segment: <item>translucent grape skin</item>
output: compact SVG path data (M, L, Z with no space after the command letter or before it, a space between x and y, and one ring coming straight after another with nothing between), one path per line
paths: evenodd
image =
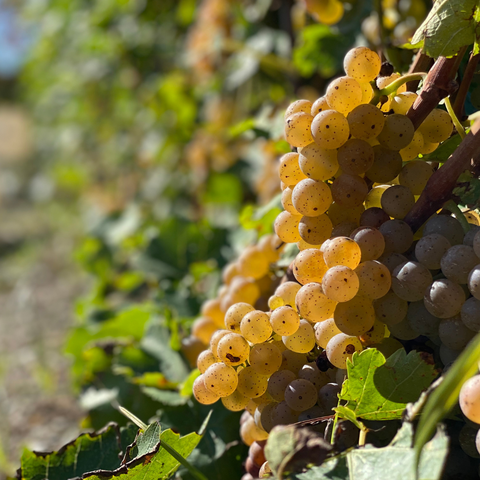
M369 140L377 137L384 127L385 122L385 118L382 112L374 106L369 104L362 104L353 109L348 115L347 118L351 134L355 138L365 140Z
M413 193L406 187L402 185L395 185L387 189L386 189L381 198L381 207L389 216L398 219L403 219L415 204L415 199Z
M464 231L459 221L450 215L433 215L426 223L423 230L423 236L426 236L432 233L437 233L445 237L449 241L452 246L455 245L462 244L464 236Z
M292 202L295 209L302 215L313 217L320 215L326 212L332 203L332 195L329 187L326 183L317 181L312 179L306 179L299 182L294 188L292 194Z
M372 260L376 260L383 254L385 247L385 241L381 232L375 227L363 226L356 229L349 236L354 240L360 248L361 252L361 262Z
M315 142L301 149L302 150L298 159L299 166L304 175L308 178L319 181L329 180L337 171L339 167L336 149L321 149Z
M437 108L431 112L420 126L419 130L422 134L426 142L433 143L439 143L449 138L453 130L453 124L449 114L445 111Z
M354 270L359 280L359 286L358 295L362 295L373 300L380 298L387 294L391 286L391 276L387 267L378 261L369 261L363 262Z
M221 397L206 388L204 381L204 374L202 374L196 378L193 385L193 393L195 397L198 402L205 405L209 405L214 403Z
M272 399L278 402L284 401L285 395L285 390L288 384L292 381L297 378L295 374L289 370L279 370L271 375L268 380L268 384L267 391L270 395Z
M308 100L304 99L300 99L300 100L295 101L289 105L285 112L284 118L286 119L292 115L296 113L302 112L311 114L312 103Z
M442 343L448 348L452 350L462 350L473 337L476 333L466 327L462 321L460 315L458 315L453 317L441 320L439 327L439 336Z
M384 127L382 131L377 138L380 144L387 148L394 150L400 150L408 146L408 144L412 141L414 134L414 127L410 119L404 115L395 114L387 116Z
M313 282L321 282L328 268L325 263L322 251L315 249L308 249L300 252L296 257L293 264L293 272L296 279L302 285Z
M287 348L288 349L296 353L308 353L314 348L315 344L315 337L313 329L309 322L305 320L300 320L300 324L299 327L295 333L291 335L282 337L282 341Z
M286 243L296 243L301 239L298 229L299 224L302 217L299 215L293 215L286 211L282 211L277 217L274 224L275 233L277 234L280 239Z
M272 333L272 328L270 324L269 317L266 313L255 309L254 311L247 313L243 318L240 325L240 329L241 333L245 339L252 343L262 343L269 339Z
M294 380L288 384L285 390L285 401L290 408L295 411L303 411L312 407L317 403L318 397L317 388L308 380L299 378Z
M423 299L426 290L432 282L432 276L429 270L423 265L417 262L408 261L394 268L392 276L392 290L401 298L408 301L417 301Z
M313 118L309 113L299 112L288 117L285 122L285 137L288 143L294 147L304 147L313 142L313 139L311 129Z
M459 404L463 414L471 421L480 424L480 375L475 375L466 381L461 388L459 396Z
M410 161L404 165L399 175L399 184L405 186L415 195L420 195L425 187L427 182L434 172L433 167L428 163L424 161Z
M248 366L239 371L238 376L238 384L237 388L240 393L245 396L249 398L257 398L264 394L267 390L268 382L268 377L260 374L256 372L252 367Z
M389 291L386 295L381 298L374 301L373 304L377 318L388 326L394 325L401 322L406 317L408 309L408 302L397 296L393 291Z
M358 82L354 79L348 76L344 76L333 80L328 86L326 92L325 97L331 108L345 115L351 111L361 103L363 94L362 89Z
M443 256L451 246L450 242L443 236L439 234L433 233L420 238L415 247L415 255L419 262L421 263L431 270L439 269L441 265L441 259Z
M352 138L338 149L338 164L342 171L342 172L353 175L360 175L364 173L373 165L374 159L374 153L372 147L365 141L360 139Z
M302 317L313 323L321 322L333 316L336 304L336 302L328 298L324 293L320 283L311 282L303 286L298 292L296 298L296 306L298 311Z
M348 139L350 132L347 119L340 113L334 110L327 110L319 113L313 120L311 127L314 140L321 148L328 149L335 149L341 147Z
M303 216L299 222L298 229L299 234L302 240L312 245L320 245L332 235L333 226L331 220L326 214L323 214L318 216L312 217Z
M340 303L337 306L334 313L335 324L342 333L353 336L359 336L365 333L373 327L375 320L375 311L370 299L358 295L349 301Z
M340 265L330 268L324 275L322 283L322 289L327 297L336 302L345 302L350 300L357 294L359 287L359 281L355 272L348 267Z
M292 307L288 306L281 306L272 312L270 316L270 323L274 332L281 336L294 334L298 330L300 323L300 319L296 311Z
M251 367L257 372L263 375L269 376L278 371L282 363L282 355L280 349L272 343L264 343L262 344L257 344L252 347L249 358Z
M326 264L329 268L342 265L354 269L359 265L361 257L361 250L357 243L352 239L348 237L337 237L332 239L331 239L325 247L323 253L323 257Z
M430 313L438 318L447 318L452 317L460 313L462 305L465 301L465 293L461 286L448 279L437 279L427 289L425 293L424 302L426 308Z
M226 364L232 366L237 366L244 363L250 355L250 347L248 343L242 335L235 333L230 333L226 335L219 341L217 350L218 358Z
M473 267L468 276L467 281L468 288L470 292L475 298L480 300L480 265L475 265L477 266Z
M478 332L480 331L480 301L474 297L470 297L462 306L461 311L461 317L462 321L466 327L473 331Z
M291 152L283 155L279 160L279 174L280 180L288 186L293 186L303 179L307 178L305 174L301 170L299 164L299 154L295 152Z
M382 224L379 228L379 230L384 237L385 243L385 247L384 254L393 253L404 253L409 249L413 242L413 233L409 225L402 220L397 219L393 219Z
M355 207L361 205L364 201L368 192L368 187L365 181L362 177L355 175L343 174L335 179L331 187L331 191L333 199L336 203L345 208Z
M217 359L210 350L203 350L205 351L201 352L197 359L197 368L201 371L199 372L204 373L208 367L212 364L217 362L218 360Z
M355 79L360 82L369 82L375 79L379 75L381 66L381 60L377 53L366 47L357 47L348 51L344 58L344 69L347 75Z
M336 335L342 333L337 326L334 321L333 317L323 321L315 324L314 329L315 337L317 345L325 349L330 339Z
M467 245L455 245L450 248L447 251L443 256L440 263L443 274L449 279L457 283L463 284L467 284L470 271L480 262L480 259L476 256L473 248Z
M402 168L402 158L398 151L393 150L381 145L373 145L374 159L373 165L366 171L365 175L371 180L378 183L384 183L392 181L400 172Z
M335 367L345 369L347 360L350 359L355 351L361 352L363 348L360 341L357 337L348 335L341 333L331 338L326 347L326 351L328 359Z
M237 387L238 383L238 377L234 368L222 363L214 363L208 367L203 376L205 387L219 397L225 397L231 395Z

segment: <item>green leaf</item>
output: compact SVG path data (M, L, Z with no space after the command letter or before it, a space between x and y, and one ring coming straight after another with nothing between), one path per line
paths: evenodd
M457 181L458 186L452 191L454 195L460 198L460 203L463 205L475 206L479 204L480 196L480 179L473 176L470 172L467 171L460 175Z
M143 387L142 390L143 393L152 399L166 406L177 406L186 404L188 400L188 397L182 396L178 391L174 390L163 390L152 387Z
M423 48L424 53L431 57L435 57L444 56L449 57L457 54L462 47L470 45L474 43L476 38L475 35L476 27L475 14L477 6L477 0L437 0L434 4L429 14L423 23L417 30L411 42L413 48Z
M272 199L269 203L261 207L257 208L251 205L244 207L239 217L240 225L247 230L256 230L260 236L272 232L275 219L282 210L281 205L281 195L279 194Z
M440 145L434 152L422 156L422 160L426 160L431 161L442 163L446 162L459 145L461 143L462 139L459 134L455 134L447 140Z
M427 388L437 375L432 364L427 363L419 352L413 351L407 355L404 349L399 349L386 360L383 354L376 349L370 348L358 354L354 354L352 361L347 364L348 378L343 384L340 399L348 401L346 405L357 417L367 420L390 420L400 418L407 404L416 401L423 390Z
M362 430L365 428L361 421L359 422L356 415L354 411L347 407L343 406L339 406L334 409L337 414L341 418L348 420L353 423L356 427Z

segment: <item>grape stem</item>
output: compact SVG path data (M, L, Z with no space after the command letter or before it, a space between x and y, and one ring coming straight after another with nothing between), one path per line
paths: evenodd
M419 80L423 79L427 77L427 73L421 72L416 73L407 74L399 78L388 85L384 88L377 91L374 96L370 102L373 105L377 105L379 102L382 96L388 96L394 93L404 84L410 81Z
M468 63L465 69L464 74L454 101L453 108L457 117L463 118L464 114L464 108L465 102L468 92L470 86L478 64L480 60L480 54L474 55L472 51Z
M422 50L419 50L414 59L409 69L408 74L412 73L429 71L434 63L433 59L422 52ZM419 80L415 80L407 83L407 90L412 92L416 92L419 84Z
M458 206L453 200L448 200L443 207L445 209L449 211L454 214L456 218L460 223L463 229L465 234L470 230L471 226L468 222L463 213Z
M358 446L364 446L366 442L366 437L368 430L367 428L363 428L365 429L360 429L359 436Z
M460 122L452 106L450 99L450 97L446 97L445 100L445 104L448 112L457 131L462 139L464 139L466 135L466 134L465 130L463 126Z
M189 471L192 476L198 480L208 480L206 476L205 476L192 465L181 455L172 447L168 444L165 441L161 440L161 446L184 467Z

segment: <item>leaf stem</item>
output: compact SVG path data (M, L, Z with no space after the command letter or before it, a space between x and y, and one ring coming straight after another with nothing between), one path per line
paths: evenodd
M463 213L458 206L453 200L448 200L443 207L443 208L449 211L454 214L456 218L460 223L464 231L464 233L466 233L470 230L471 226L468 222Z
M205 476L191 464L180 454L172 447L167 443L161 439L161 446L183 466L189 471L192 476L198 480L208 480L206 476Z
M365 429L360 429L359 436L358 446L364 446L366 442L366 437L368 430L367 428L363 428Z
M425 79L428 73L418 72L404 75L391 83L382 89L378 90L370 102L371 104L376 105L379 101L382 96L388 96L394 93L404 84L411 81Z
M450 97L446 97L444 101L448 112L457 131L462 139L465 138L466 134L465 130L463 126L460 122L452 106L450 99Z

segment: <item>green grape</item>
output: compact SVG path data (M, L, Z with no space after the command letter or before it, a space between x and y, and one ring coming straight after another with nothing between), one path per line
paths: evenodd
M425 141L425 137L424 140L423 146L421 152L424 155L431 153L432 153L438 148L439 144L440 143L433 143Z
M236 412L244 410L250 399L240 393L237 390L230 395L226 397L221 398L221 400L226 409L231 411Z
M359 82L369 82L375 79L379 75L381 66L381 60L377 53L366 47L361 46L352 49L347 52L344 58L344 69L347 75L355 79Z
M281 284L277 287L275 291L275 295L276 295L283 299L285 305L289 305L290 306L295 307L295 301L297 293L302 286L295 282L290 281Z
M460 285L448 279L437 279L427 289L425 293L424 300L425 307L431 314L438 318L447 318L452 317L460 313L462 305L465 301L465 293Z
M237 333L230 333L226 335L219 341L217 350L218 354L218 358L226 364L232 366L236 366L244 363L248 358L250 354L250 347L248 343L242 335Z
M328 268L324 262L323 253L317 249L307 249L309 250L304 250L298 253L293 263L293 273L296 279L300 284L304 285L311 282L321 282Z
M461 317L462 321L466 327L473 331L478 332L480 331L480 301L474 297L470 297L462 306L461 311Z
M377 139L382 146L394 150L400 150L406 147L412 141L414 134L414 127L410 119L404 115L395 114L387 116L384 127L380 134L378 135Z
M271 263L278 261L284 248L284 244L280 238L276 234L272 233L272 234L263 235L258 242L257 247L267 257L268 257Z
M230 263L225 266L222 272L222 280L224 285L230 285L231 281L234 280L232 279L238 275L239 275L238 268L237 264L234 262L235 263Z
M360 352L363 350L360 340L355 336L350 336L343 333L340 333L331 338L328 343L325 350L329 361L337 368L345 369L346 367L347 359L350 359L355 351Z
M206 369L211 365L214 363L218 362L218 360L213 353L209 350L204 350L204 351L200 353L197 359L197 367L201 373L205 373Z
M333 225L335 226L343 222L349 222L358 223L362 214L365 210L363 204L356 206L352 208L346 208L342 206L337 203L333 203L327 212L327 214L332 222Z
M324 294L320 283L311 282L305 285L299 290L296 296L296 307L301 316L312 323L321 322L333 316L333 313L337 302L331 300Z
M343 174L335 179L331 187L331 191L333 199L336 203L345 208L355 207L361 205L364 201L368 193L368 187L365 181L362 177L348 174Z
M476 233L473 240L472 246L476 255L480 258L480 233Z
M300 412L313 407L317 403L318 397L317 389L313 383L305 379L300 378L294 380L287 385L285 392L285 402L292 410Z
M423 136L419 131L415 131L412 141L405 147L400 150L399 152L404 162L408 162L417 158L422 151L424 144Z
M381 198L383 194L389 187L389 185L378 185L372 187L367 196L364 203L366 208L381 207Z
M232 303L247 303L253 305L260 296L260 291L258 286L253 279L246 278L239 276L232 280L230 287L230 291L235 301Z
M475 298L480 300L480 265L476 265L470 272L468 276L467 282L469 291Z
M415 255L419 262L421 263L431 270L439 269L441 265L441 259L443 256L451 246L449 241L443 236L439 234L433 233L420 238L415 247Z
M399 323L406 317L408 309L408 302L397 296L393 291L389 291L386 295L381 298L374 300L373 304L376 317L389 327Z
M374 91L373 88L370 83L366 82L359 82L359 84L362 90L362 97L361 104L365 104L369 103L372 99L374 95Z
M454 245L448 249L441 259L441 265L442 273L449 279L456 283L463 284L467 284L468 282L469 273L480 261L480 259L476 256L473 248L467 245Z
M358 224L353 222L344 222L335 226L332 230L331 238L343 237L347 236L348 237L358 226Z
M267 377L256 372L251 366L248 366L239 371L238 376L238 384L237 389L239 393L249 398L256 398L261 396L267 391L268 381Z
M354 270L359 280L359 286L358 295L362 295L371 299L377 299L382 297L387 294L391 286L391 276L387 267L378 261L369 261L363 262Z
M268 433L261 428L256 425L254 420L251 415L245 422L241 424L240 431L240 436L243 442L249 447L253 442L257 441L257 442L265 440L268 438Z
M272 421L274 425L287 425L292 424L298 421L298 417L299 413L292 410L285 401L282 401L276 405L271 414Z
M321 347L325 349L330 339L336 335L342 333L338 328L334 321L333 317L323 321L315 324L314 329L316 344Z
M318 395L319 401L319 405L324 408L327 413L331 413L334 408L338 406L338 395L340 394L341 388L338 384L334 383L329 383L323 387L319 391Z
M193 323L191 332L192 336L198 339L206 345L208 345L213 334L217 331L218 327L216 323L211 319L207 317L198 317Z
M375 106L368 104L363 104L356 107L348 114L347 118L351 135L355 138L366 140L370 140L375 138L379 135L383 128L385 123L385 118L382 112Z
M302 215L313 217L320 215L326 212L332 203L332 195L329 186L325 183L310 179L306 179L299 182L294 188L292 194L292 202L295 209Z
M383 254L385 247L385 241L383 236L377 228L365 226L363 226L356 229L350 234L350 238L352 238L359 247L361 251L361 257L360 261L363 262L373 260L377 260Z
M430 336L437 335L440 319L430 313L425 306L424 301L419 301L410 303L408 308L407 319L410 326L418 335L426 335Z
M308 178L319 181L327 180L333 177L338 170L339 166L336 149L328 149L320 148L315 142L301 149L302 150L298 160L299 166L304 175Z
M323 257L326 264L329 268L342 265L354 269L359 265L361 257L361 250L357 243L352 239L348 237L338 237L330 240L324 250Z
M335 149L341 147L348 139L350 133L347 119L340 113L334 110L327 110L321 112L315 116L311 125L312 134L315 141L321 148L328 149Z
M302 412L301 413L298 418L298 421L303 421L316 419L327 415L330 412L324 411L326 410L316 404L315 406Z
M381 145L373 145L374 159L373 165L366 171L365 175L371 180L378 183L386 183L392 181L400 172L402 168L402 158L399 152L385 147Z
M359 223L361 227L367 227L378 228L384 223L391 218L380 208L376 207L372 207L366 209L361 215Z
M307 363L307 358L305 354L296 352L289 350L286 346L286 349L282 353L283 360L282 365L282 369L286 369L291 371L297 375L302 366ZM282 343L284 343L283 340L282 338Z
M302 241L307 242L311 245L320 245L331 236L333 228L331 220L326 214L322 214L322 215L311 217L306 216L302 217L298 226L298 231Z
M423 231L423 236L426 236L430 234L435 233L442 235L449 241L452 246L455 245L462 244L464 236L464 231L459 221L450 215L434 215L426 222Z
M193 367L196 363L198 356L206 349L206 345L197 338L193 337L194 336L190 336L182 339L181 344L181 350L189 364Z
M225 314L225 328L235 333L240 333L240 325L241 321L246 314L255 310L251 305L247 303L242 302L240 303L236 303L229 307Z
M312 248L319 249L321 246L321 244L313 244L307 243L303 238L296 244L300 252L301 251ZM320 218L318 217L304 217L307 218Z
M282 402L285 397L285 390L288 384L292 381L297 378L295 374L289 370L280 370L273 373L268 380L268 384L267 391L275 402Z
M359 281L355 272L348 267L341 265L330 268L325 274L322 283L322 288L325 295L330 299L336 302L346 302L352 299L357 294L359 287Z
M331 109L325 97L320 97L313 103L311 109L310 114L314 117L319 113L325 110L327 110Z
M274 226L275 232L282 241L286 243L294 243L300 240L300 236L298 230L299 223L302 217L299 215L293 215L286 211L282 211L277 217L275 221Z
M281 202L284 209L285 210L291 214L297 216L301 214L295 209L293 205L292 198L293 189L289 187L288 187L283 190L281 197Z
M392 290L401 298L411 302L423 299L425 292L432 282L432 274L425 266L417 262L409 261L397 266L392 273Z
M365 173L373 165L374 157L373 148L365 141L360 139L352 138L338 149L338 164L343 173L354 175L360 175Z
M219 328L224 328L224 312L221 311L220 306L220 301L217 299L206 300L202 305L201 310L201 316L205 317L209 317L211 319L217 324Z
M280 369L282 362L282 355L280 349L272 343L264 343L262 344L258 344L253 346L250 353L250 365L254 371L263 375L269 376Z
M408 318L405 319L398 323L394 325L388 327L392 336L396 337L398 339L406 341L415 339L419 336L418 332L413 329L410 324Z
M304 147L313 142L312 132L311 130L313 118L309 113L299 112L288 117L285 121L285 137L287 142L294 147Z
M196 378L193 384L192 390L195 397L198 402L205 405L209 405L214 403L221 397L208 389L207 389L204 382L204 374L202 374Z
M381 207L389 216L398 219L403 219L415 204L415 199L413 194L407 187L400 185L395 185L386 189L381 198Z
M270 309L272 311L285 305L282 298L276 295L272 295L268 300L268 306Z
M315 386L316 390L318 390L329 382L329 378L327 374L319 370L315 362L310 362L302 367L298 374L298 378L307 380Z
M353 336L359 336L365 333L373 327L375 320L375 313L371 299L358 295L348 301L340 303L337 306L334 313L335 324L342 333Z
M239 379L237 373L234 368L223 363L214 363L208 367L203 376L206 388L220 397L225 397L231 395L237 387Z
M433 143L439 143L444 141L449 138L453 130L453 124L449 114L445 111L440 109L434 109L427 117L418 129L423 136L426 142Z
M463 244L466 245L470 245L468 246L474 247L474 243L474 239L476 235L477 232L480 231L480 226L472 224L471 223L470 229L465 235L463 240ZM475 253L478 257L478 252L477 254L478 248L476 252L474 248L474 249ZM468 220L467 216L464 214Z
M299 154L295 152L285 153L280 159L279 162L279 176L281 181L287 186L293 186L303 179L307 178L300 168L299 163Z
M408 92L397 93L399 94L395 95L391 102L390 107L395 114L406 115L408 111L418 97L417 93L406 91Z
M259 310L255 310L248 313L242 319L240 326L241 335L249 342L254 344L266 342L272 334L272 328L270 324L269 317L267 314Z
M409 225L401 220L397 219L393 219L382 224L379 228L379 230L384 237L385 243L385 247L384 254L395 253L404 253L409 249L413 242L413 233Z
M312 107L312 103L308 100L304 99L300 99L300 100L295 101L289 105L285 112L284 118L286 119L290 117L291 115L302 112L310 114L311 112Z
M442 343L448 348L452 350L462 350L473 337L476 333L467 327L462 321L460 315L455 316L450 318L442 319L439 326L439 337Z
M342 114L346 115L361 103L363 94L362 89L357 81L353 78L347 76L343 77L340 77L332 81L327 88L325 96L326 99L331 108Z
M215 357L218 357L218 353L217 348L219 341L226 335L230 333L228 330L222 330L217 330L212 336L210 340L210 349Z
M275 425L272 420L271 414L277 403L276 402L272 403L264 403L259 405L256 410L254 414L254 419L258 426L260 427L268 433L270 432Z
M299 327L300 323L300 319L298 314L292 307L288 306L282 306L273 311L270 317L270 323L274 332L278 335L284 336L287 335L291 335L297 331Z
M369 330L363 334L359 336L359 338L364 346L371 346L380 343L384 339L385 335L386 327L385 329L385 324L377 319L375 319L373 326Z
M308 353L314 348L315 344L315 338L314 334L313 329L309 322L305 320L300 320L300 324L298 329L294 334L287 336L282 336L282 340L285 346L290 350L296 353Z

